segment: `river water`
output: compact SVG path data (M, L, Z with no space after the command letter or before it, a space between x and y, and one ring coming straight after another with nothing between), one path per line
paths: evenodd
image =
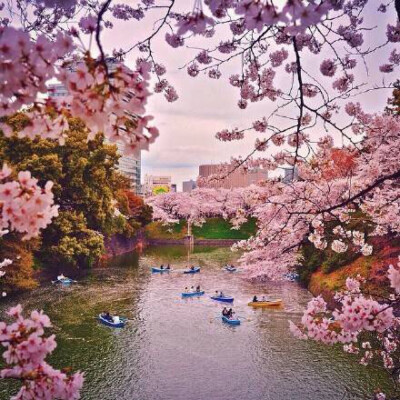
M234 260L235 255L226 248L196 247L191 255L191 263L203 266L200 274L187 275L177 271L166 274L150 274L150 266L168 262L176 269L184 268L187 262L187 249L182 246L163 246L147 249L141 254L133 252L113 259L107 268L91 270L87 275L79 277L79 283L67 288L48 285L8 301L13 304L20 302L27 309L40 308L50 315L59 346L49 360L57 367L66 366L85 371L86 378L82 398L88 400L313 400L369 399L374 389L392 390L392 385L385 373L358 365L357 359L334 348L307 341L300 341L293 338L288 330L288 319L298 321L305 305L310 298L309 293L295 283L256 284L245 281L239 273L224 272L221 267L226 263ZM222 306L208 298L217 289L235 297L233 308L242 319L242 326L234 327L222 323L219 317ZM263 294L284 299L283 308L266 310L254 310L246 305L254 294ZM98 323L94 317L105 309L132 319L123 330L109 328ZM180 295L185 287L198 284L206 290L206 296L184 300ZM0 385L0 399L8 399L17 386L2 381Z

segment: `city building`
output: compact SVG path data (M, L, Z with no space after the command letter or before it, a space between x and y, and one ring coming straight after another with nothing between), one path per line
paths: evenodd
M132 190L137 194L141 194L141 154L140 150L136 150L133 155L122 155L119 160L118 167L119 171L129 178L131 183ZM120 154L123 154L123 143L116 143Z
M118 167L119 171L130 179L132 190L137 194L141 194L141 154L140 149L132 155L124 155L124 143L117 143L118 152L120 156ZM62 83L52 83L47 85L48 89L48 96L57 100L58 101L65 101L69 93L67 88ZM117 67L118 61L109 57L106 61L109 72L113 72ZM73 71L75 67L71 67L70 70Z
M65 98L69 93L67 89L63 84L59 83L53 83L47 85L48 91L48 96L52 98L58 99L59 98Z
M266 169L256 168L245 172L239 169L235 169L233 164L228 165L228 167L221 172L221 164L206 164L199 166L199 177L200 179L199 186L215 188L224 188L229 189L249 186L253 184L258 184L261 182L266 180L268 176L268 172ZM207 182L207 179L214 175L221 176L221 177ZM226 175L228 175L224 178L221 178Z
M150 196L167 193L172 191L173 184L171 182L171 176L158 176L150 175L146 174L145 177L143 187L143 195L147 197ZM176 184L175 187L176 190Z
M177 185L175 184L171 184L171 192L176 193L177 191Z
M183 192L190 192L198 187L196 181L192 180L187 181L183 181L182 184L182 188Z
M288 183L298 179L298 171L297 167L293 167L295 168L285 168L284 171L284 175L281 182Z

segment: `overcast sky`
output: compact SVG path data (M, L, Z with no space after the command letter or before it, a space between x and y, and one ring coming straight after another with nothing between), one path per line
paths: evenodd
M205 76L194 78L188 76L185 69L179 69L199 51L188 48L173 49L164 42L164 33L153 41L156 61L166 65L168 70L166 77L178 91L179 100L169 104L162 95L156 94L151 97L147 110L155 117L155 124L160 130L160 136L150 148L149 152L142 152L142 181L145 174L164 175L171 175L174 183L178 184L180 190L182 181L197 177L199 163L216 163L229 160L231 156L245 155L253 146L256 136L251 132L244 141L232 143L221 143L214 138L215 133L223 128L244 127L250 126L252 121L261 117L276 107L276 103L266 100L260 103L250 104L246 110L241 110L237 107L238 91L227 83L230 74L238 71L239 63L235 61L222 70L223 76L218 80L212 80ZM150 32L154 19L137 22L116 21L114 29L103 31L102 35L108 48L125 48ZM366 42L372 46L385 40L385 31L387 22L395 22L395 13L381 14L376 12L377 2L373 1L366 21L372 27L379 22L380 30L366 38ZM390 50L386 49L368 59L371 62L369 72L362 68L357 70L357 78L369 83L379 83L377 70L380 62L388 56ZM382 92L364 95L362 99L367 105L370 111L379 111L383 109L390 92ZM308 51L306 56L312 60L306 67L311 71L318 68L325 55L311 56ZM284 79L276 82L276 86L285 85L290 77L281 69L277 75ZM213 39L218 42L224 38L223 34ZM134 60L133 53L128 60L128 64ZM386 80L393 81L395 77L389 75ZM180 0L180 4L187 4L189 0ZM200 41L189 43L195 47ZM140 30L135 29L140 26Z

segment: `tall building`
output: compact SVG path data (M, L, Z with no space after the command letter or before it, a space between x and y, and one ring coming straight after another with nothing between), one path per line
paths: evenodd
M132 190L137 194L141 194L141 153L139 149L132 155L124 155L124 144L118 142L117 146L120 157L118 166L118 170L130 179ZM53 83L48 85L48 96L55 99L58 101L62 101L66 99L69 94L68 90L62 83ZM117 67L118 61L109 57L106 61L108 68L110 72L114 71ZM69 68L73 71L74 67Z
M119 160L118 167L119 171L129 178L131 183L132 190L137 194L141 194L141 153L139 149L132 155L122 155ZM123 143L116 143L120 154L123 154Z
M246 187L253 184L258 184L261 182L266 180L268 176L268 171L265 169L257 168L244 172L235 168L233 164L228 165L228 168L221 171L221 165L217 164L206 164L199 166L199 177L200 179L199 186L215 188L222 188L229 189L242 187ZM213 175L219 175L223 176L227 175L224 179L220 178L207 182L207 179Z
M190 192L196 188L197 188L197 184L196 181L192 180L187 181L183 181L182 184L182 188L183 192Z
M145 176L143 188L143 196L149 196L161 194L171 192L173 187L171 176L158 176L150 175L146 174ZM176 184L175 187L176 189Z
M282 182L287 183L289 183L293 181L298 179L298 170L296 166L293 168L285 168L284 171L284 175L282 179Z

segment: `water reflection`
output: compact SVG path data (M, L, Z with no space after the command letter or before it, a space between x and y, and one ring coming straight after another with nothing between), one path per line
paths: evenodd
M77 285L62 289L50 285L16 299L29 308L39 307L49 313L54 323L59 345L51 360L57 365L68 365L86 372L83 399L88 400L265 400L283 400L294 399L307 400L364 399L377 387L389 389L390 384L385 375L358 365L356 360L336 349L294 339L288 332L287 319L298 319L310 295L294 283L256 284L243 281L239 273L230 273L220 270L223 264L234 261L235 255L225 248L196 247L189 261L202 266L201 274L185 275L176 271L165 274L150 274L150 266L168 262L176 269L184 268L188 262L186 249L182 246L149 248L141 254L132 253L112 259L108 268L94 270ZM243 321L240 327L227 326L220 321L222 305L208 298L216 289L235 296L233 307ZM132 319L123 330L113 330L97 323L95 316L105 309L127 316ZM254 294L263 294L284 299L284 307L272 310L254 310L246 305ZM182 299L180 294L185 287L199 284L207 291L203 297ZM0 386L0 398L8 398L13 388L3 382Z

